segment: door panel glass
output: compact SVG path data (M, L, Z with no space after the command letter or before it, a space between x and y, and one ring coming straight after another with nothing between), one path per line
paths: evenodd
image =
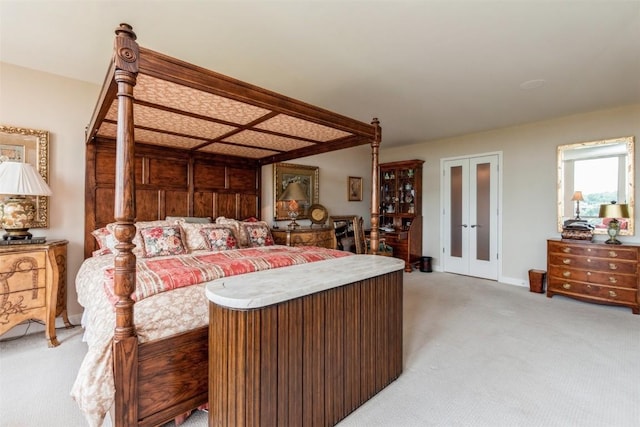
M491 172L490 163L483 163L476 166L476 219L475 224L477 245L476 250L477 253L476 258L483 261L490 261L490 234L491 230L490 211L490 194Z
M450 252L450 256L455 257L462 257L462 204L463 184L462 180L463 176L463 171L462 166L456 166L451 168L450 174L451 178L451 187L450 226L451 237Z

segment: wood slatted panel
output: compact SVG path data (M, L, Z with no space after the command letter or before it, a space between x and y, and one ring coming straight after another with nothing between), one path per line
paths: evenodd
M208 191L223 190L227 188L226 177L226 168L222 165L210 165L200 161L196 161L194 164L194 186L197 191Z
M302 395L303 415L303 425L314 425L321 426L326 424L324 406L325 408L325 381L324 372L326 367L323 355L326 353L326 328L321 326L326 323L326 294L322 293L315 298L308 298L303 300L303 360L311 362L303 365L303 382L304 386Z
M344 293L342 288L337 288L327 291L327 301L325 322L326 334L326 345L324 357L325 359L325 405L326 421L328 425L333 425L343 417L344 409L344 331L347 325L344 324L344 312L345 308Z
M166 188L187 188L188 182L188 164L186 159L158 158L150 157L145 171L145 179L143 182L155 187Z
M259 421L251 426L276 426L278 421L277 415L278 399L278 383L277 379L278 353L279 342L278 337L278 311L273 309L271 310L260 310L261 326L255 333L260 335L261 347L260 356L255 355L255 359L259 359L259 370L261 373L260 382L257 386L259 390L260 401L247 402L248 406L253 407L252 412L259 415Z
M251 170L229 167L227 170L227 174L229 178L229 187L234 189L239 190L246 192L254 192L257 190L258 186L256 174Z
M187 191L174 190L176 191L165 191L163 197L163 201L162 205L164 208L164 214L160 217L173 216L185 216L189 211L189 195Z
M194 192L194 206L193 208L194 216L204 217L209 216L213 218L212 212L216 212L216 208L215 197L214 193L206 192Z
M209 426L274 426L278 425L331 426L337 423L399 376L402 370L402 272L398 271L261 309L243 311L227 309L210 303L210 400Z
M360 285L344 287L345 299L353 302L351 309L345 311L344 315L345 333L344 338L345 352L348 356L345 361L345 373L344 377L345 385L345 410L347 413L351 412L361 405L365 400L362 395L360 390L361 376L359 354L360 356L360 345L362 330L362 321L361 317L362 303Z
M236 195L229 193L216 193L216 216L223 216L228 218L245 219L243 218L236 218L237 212L238 211L236 203Z

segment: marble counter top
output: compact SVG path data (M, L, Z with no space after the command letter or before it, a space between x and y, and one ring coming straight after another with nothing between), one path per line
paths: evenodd
M205 286L206 295L209 300L221 306L236 309L252 309L259 308L319 292L369 278L404 269L404 261L396 258L371 255L354 255L346 257L251 273L218 279L210 282Z

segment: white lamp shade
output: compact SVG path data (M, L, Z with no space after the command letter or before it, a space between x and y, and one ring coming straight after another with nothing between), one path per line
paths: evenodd
M0 194L15 195L44 196L49 196L53 193L42 177L30 163L15 162L5 161L0 164Z

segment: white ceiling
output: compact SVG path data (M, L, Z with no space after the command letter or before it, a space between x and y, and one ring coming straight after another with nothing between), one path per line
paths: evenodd
M56 1L0 0L0 61L95 83L101 85L111 53L115 27L122 21L132 25L142 46L366 122L378 116L383 129L383 146L401 145L640 102L640 0L628 1L543 0L463 1L330 1L326 0L270 1L141 1ZM525 81L544 79L542 87L526 90L519 86Z

